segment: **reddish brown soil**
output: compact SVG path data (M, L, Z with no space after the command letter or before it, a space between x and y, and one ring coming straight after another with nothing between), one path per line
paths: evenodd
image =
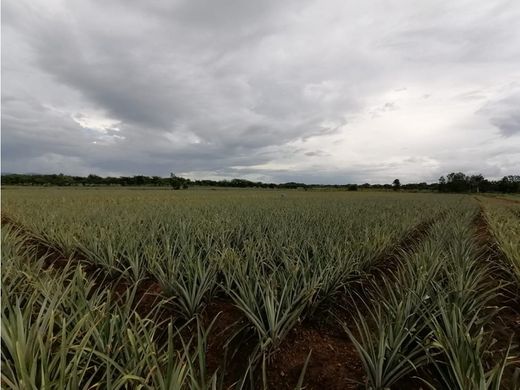
M128 292L133 291L130 289L135 289L133 304L135 309L140 316L145 316L155 310L164 297L163 291L159 284L153 280L147 279L140 281L137 285L129 283L129 282L123 279L117 279L112 281L108 280L102 281L98 283L104 287L110 288L120 300L126 300Z
M297 384L309 354L311 353L308 365L305 372L304 383L307 389L328 389L332 390L349 389L358 389L365 379L362 364L354 347L344 331L342 338L335 335L328 334L325 329L317 329L308 324L304 324L293 329L274 356L268 367L268 383L270 389L294 389ZM338 328L342 327L337 323Z
M236 333L248 323L246 319L238 308L233 305L227 298L217 298L208 304L204 311L203 318L203 323L207 327L212 323L211 330L208 339L208 344L206 354L206 361L208 372L212 375L218 368L221 373L225 369L225 375L224 382L229 386L240 379L241 374L245 372L250 354L254 346L251 340L245 340L241 335Z

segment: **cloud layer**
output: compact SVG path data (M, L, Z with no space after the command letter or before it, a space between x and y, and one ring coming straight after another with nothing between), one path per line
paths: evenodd
M300 181L320 183L375 182L434 180L448 171L463 170L495 177L520 172L520 24L520 3L513 1L375 1L188 1L125 1L6 0L2 2L2 172L54 172L109 175L132 174L165 175L172 171L196 178L223 178L240 177L270 181Z

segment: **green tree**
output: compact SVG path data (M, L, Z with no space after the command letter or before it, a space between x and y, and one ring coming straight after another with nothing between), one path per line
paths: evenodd
M187 189L190 181L189 179L183 178L179 176L177 176L172 172L170 175L170 184L172 188L172 189L176 190L183 189Z
M469 180L472 192L476 192L479 193L480 191L480 186L481 184L484 180L484 178L482 174L477 174L479 175L474 175L470 176Z
M460 172L455 173L453 172L447 175L447 184L446 184L448 191L453 192L464 192L469 191L470 187L469 179L464 173Z

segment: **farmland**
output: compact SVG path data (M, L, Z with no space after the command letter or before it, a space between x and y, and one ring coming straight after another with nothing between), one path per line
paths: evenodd
M514 389L520 386L519 350L520 336L520 204L515 199L433 193L249 190L37 189L6 188L2 193L2 387L16 389L135 388L158 389L295 389L389 389Z

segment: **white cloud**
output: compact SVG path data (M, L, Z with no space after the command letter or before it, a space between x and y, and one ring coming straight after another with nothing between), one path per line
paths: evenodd
M122 121L115 120L94 114L77 113L72 115L72 119L77 123L83 128L98 132L102 134L106 134L109 132L114 131L118 132L121 130L118 126Z

